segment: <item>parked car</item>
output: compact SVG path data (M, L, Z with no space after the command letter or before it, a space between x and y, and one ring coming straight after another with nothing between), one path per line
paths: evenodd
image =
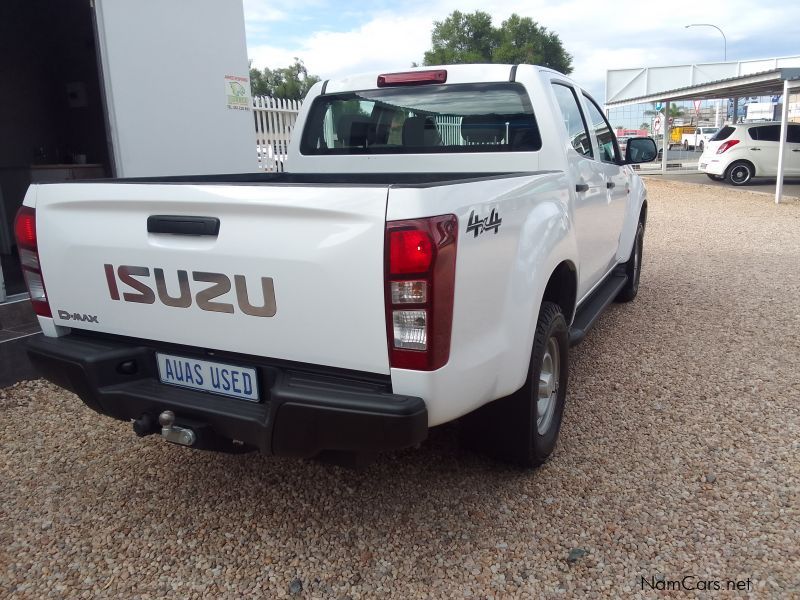
M46 378L77 393L94 411L131 423L138 435L160 434L167 441L192 447L225 450L251 448L274 455L339 457L414 446L426 438L429 428L457 419L466 444L522 466L539 466L555 448L566 400L570 345L578 343L611 301L630 302L638 293L647 210L646 188L629 164L651 160L657 151L651 138L629 139L624 157L600 105L571 79L550 69L526 65L456 65L352 77L315 84L302 106L288 153L291 172L165 177L31 186L15 223L25 277L44 335L29 342L29 356Z
M710 140L699 160L698 170L716 181L724 179L733 185L745 185L754 177L777 176L780 131L781 125L776 122L753 124L739 124L723 126ZM784 174L792 176L800 175L800 124L788 123Z
M708 142L719 129L716 127L697 127L692 130L687 132L685 128L681 138L684 150L695 149L702 152Z

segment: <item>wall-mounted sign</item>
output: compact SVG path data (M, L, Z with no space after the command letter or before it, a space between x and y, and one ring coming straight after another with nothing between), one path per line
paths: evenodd
M225 84L225 89L227 108L235 110L251 110L251 106L252 102L250 97L249 88L249 79L245 77L230 75L224 76Z

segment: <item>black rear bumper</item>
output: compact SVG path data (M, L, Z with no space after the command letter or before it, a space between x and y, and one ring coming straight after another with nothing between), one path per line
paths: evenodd
M197 434L196 448L223 449L232 439L274 455L312 457L323 451L376 452L413 446L427 437L427 412L423 399L391 393L390 378L289 363L270 362L264 359L219 353L124 338L84 336L73 334L62 338L32 337L26 349L33 364L46 379L77 394L89 407L102 414L122 420L135 420L148 413L154 424L161 411L170 410L176 414L175 425L192 428ZM252 402L162 384L159 380L155 354L157 350L205 360L216 360L257 369L262 401Z

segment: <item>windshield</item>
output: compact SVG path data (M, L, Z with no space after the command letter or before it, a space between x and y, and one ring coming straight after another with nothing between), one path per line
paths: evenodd
M522 85L515 83L431 85L379 89L326 95L316 98L310 110L301 141L301 153L306 155L345 154L400 154L423 153L534 151L541 149L541 140L529 97Z

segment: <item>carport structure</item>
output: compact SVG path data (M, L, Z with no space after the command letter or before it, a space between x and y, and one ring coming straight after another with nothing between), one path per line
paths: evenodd
M692 100L706 100L783 94L777 180L775 196L775 202L780 203L783 193L783 187L790 93L800 91L800 57L785 58L743 62L617 70L607 72L606 109L645 103L664 103L664 115L669 115L669 102ZM662 172L666 174L669 127L663 127L664 149L662 155ZM732 72L737 73L732 76L718 77ZM753 72L754 67L764 69Z

